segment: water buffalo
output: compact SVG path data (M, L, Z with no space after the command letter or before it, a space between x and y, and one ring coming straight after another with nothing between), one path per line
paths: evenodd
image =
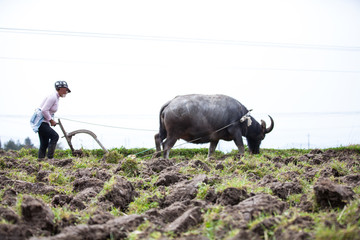
M266 134L272 131L274 124L273 120L270 116L271 124L267 129L266 124L262 119L260 124L251 116L248 114L249 112L245 106L235 99L224 95L207 95L194 94L188 95L178 96L163 105L160 111L160 128L159 133L155 135L155 141L158 157L161 150L161 143L164 151L164 158L168 159L170 150L179 138L192 143L210 143L208 154L208 158L213 154L220 139L228 141L234 141L239 150L239 155L243 155L244 151L243 136L247 139L249 149L251 153L255 154L259 153L259 147Z

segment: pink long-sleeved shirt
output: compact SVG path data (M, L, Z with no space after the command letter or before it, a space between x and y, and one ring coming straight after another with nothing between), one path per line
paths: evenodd
M44 122L45 122L49 123L52 118L52 116L58 109L58 104L60 96L59 96L58 92L54 92L44 99L40 106L40 108L44 117L43 123Z

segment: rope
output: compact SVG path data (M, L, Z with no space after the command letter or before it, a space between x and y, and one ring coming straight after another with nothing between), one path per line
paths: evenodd
M183 145L189 144L199 140L205 137L209 136L214 133L216 133L240 121L241 120L237 120L223 127L216 130L210 134L206 136L203 136L187 142L174 146L173 148L177 148ZM136 155L135 156L145 152L149 151L153 149L155 149L155 147L151 148L150 148L135 154L132 155ZM164 152L164 150L159 150L161 151L156 151L154 154L156 154ZM248 113L243 116L249 116L250 111L252 111L251 109ZM149 155L142 156L145 157L152 155L153 154L147 154Z
M81 121L69 119L67 118L60 117L58 118L63 119L69 121L81 123L85 124L98 126L112 128L122 129L126 130L141 131L146 131L157 132L157 130L146 129L132 128L125 127L113 126L101 124L92 123Z
M92 123L81 121L74 120L66 118L60 118L69 121L87 124L89 125L93 125L111 128L124 129L128 130L143 131L149 131L156 132L156 130L144 129L130 128L114 126L100 124ZM210 134L209 135L200 137L184 143L175 146L172 148L177 148L183 145L195 142L205 137L209 136L214 133L216 133L242 120L244 116L249 116L249 115L252 110L251 110L246 114L242 117L242 118L227 125L223 127L216 130ZM156 148L153 147L137 153L133 154L135 156L140 154L151 150ZM160 150L162 151L157 151L153 154L156 154L164 152L164 150ZM150 155L152 154L147 154L149 155L145 155L144 158Z

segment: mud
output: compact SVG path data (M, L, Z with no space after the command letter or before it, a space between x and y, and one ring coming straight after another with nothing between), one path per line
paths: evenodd
M127 239L131 235L137 239L224 239L230 231L237 230L229 239L266 239L270 232L273 239L314 239L316 234L313 227L316 219L306 214L322 211L331 215L334 210L344 208L359 197L355 190L360 184L360 153L346 149L342 151L328 150L316 150L302 155L285 157L279 156L271 157L264 155L263 158L268 160L267 166L275 168L292 165L294 170L283 172L277 175L248 171L247 176L256 186L270 190L256 192L250 191L245 187L239 188L226 185L227 180L234 176L219 176L220 172L232 167L235 163L243 169L245 165L244 161L231 159L231 164L227 163L228 155L218 159L200 160L154 158L149 160L141 160L141 166L137 171L137 178L129 178L121 174L123 170L120 165L102 163L95 167L75 168L75 158L59 159L39 163L35 160L20 158L17 152L1 152L0 191L0 239L105 239ZM147 190L156 188L157 194L151 192L146 201L154 206L140 214L126 214L131 204ZM52 183L50 177L54 170L51 166L66 170L67 184ZM222 222L222 227L204 235L204 229L210 228L207 221L216 208L216 216L213 222ZM20 180L16 175L9 175L8 171L23 172L33 177L31 181ZM326 224L341 229L347 228L338 222L339 217L326 219ZM53 208L67 209L73 213L55 216ZM203 197L199 198L200 186L210 186ZM341 170L332 164L335 160L346 166ZM89 217L84 221L75 213L86 213ZM221 182L225 184L222 190L216 190L215 185ZM304 186L310 184L314 192L305 191ZM291 200L291 196L299 196L297 201ZM354 216L353 222L359 221L359 217ZM114 215L114 210L121 213ZM345 169L356 169L349 172ZM44 168L45 164L51 168ZM236 176L237 171L231 173Z

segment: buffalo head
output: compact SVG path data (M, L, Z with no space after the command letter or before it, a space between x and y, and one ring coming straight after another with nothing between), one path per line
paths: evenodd
M265 135L273 130L274 126L274 122L271 116L269 116L271 123L269 127L266 127L266 124L264 120L261 120L261 124L259 124L256 120L251 117L252 122L250 126L248 126L247 132L246 136L250 153L255 154L259 154L261 141L265 138Z

